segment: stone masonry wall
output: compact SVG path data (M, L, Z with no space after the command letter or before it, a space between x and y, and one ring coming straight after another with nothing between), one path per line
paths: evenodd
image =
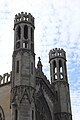
M4 85L0 86L0 105L2 108L4 112L5 118L5 120L11 120L11 115L10 102L10 92L11 86L10 81L9 83Z

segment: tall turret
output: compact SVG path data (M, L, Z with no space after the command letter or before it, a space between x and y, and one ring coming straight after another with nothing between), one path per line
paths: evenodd
M54 48L56 49L50 50L49 55L50 71L51 83L56 93L57 97L56 101L55 102L55 106L54 104L55 108L54 110L55 120L72 120L71 112L71 108L70 97L69 86L67 76L66 61L66 54L64 50L59 48L60 49Z
M35 88L34 90L35 84L35 61L34 44L34 18L29 12L29 14L21 12L16 15L15 14L14 25L14 47L12 69L12 75L11 92L11 102L12 116L12 120L34 120L35 118L35 113L34 96L33 98L34 94Z

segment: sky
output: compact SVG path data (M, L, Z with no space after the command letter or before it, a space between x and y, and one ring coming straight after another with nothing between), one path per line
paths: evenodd
M13 29L14 25L14 18L15 14L22 12L22 11L30 13L35 17L35 47L36 59L36 63L37 65L38 58L40 55L42 61L44 74L50 79L49 60L48 54L49 54L50 49L57 48L62 48L66 51L67 61L67 65L68 79L70 87L71 102L72 110L73 120L80 120L80 0L12 0L0 0L0 75L1 75L8 72L9 73L12 69L12 56L14 45L14 33Z

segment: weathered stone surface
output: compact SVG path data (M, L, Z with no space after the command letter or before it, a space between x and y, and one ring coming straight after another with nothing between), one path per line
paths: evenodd
M11 120L11 115L10 102L10 96L11 84L10 83L6 85L0 87L0 104L4 112L5 118L7 120Z

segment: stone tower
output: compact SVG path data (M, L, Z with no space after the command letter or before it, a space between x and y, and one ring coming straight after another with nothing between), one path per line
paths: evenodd
M56 48L52 50L49 52L50 71L51 81L51 83L53 87L57 97L55 102L54 105L54 110L55 120L72 120L71 111L70 97L69 86L67 76L66 61L66 54L64 50L59 48L59 49Z
M35 61L34 44L34 18L29 12L29 14L21 12L22 13L18 13L20 14L15 15L14 24L14 48L13 55L12 70L12 74L11 91L11 104L12 116L12 120L34 120L35 118L35 108L34 101L35 83Z

